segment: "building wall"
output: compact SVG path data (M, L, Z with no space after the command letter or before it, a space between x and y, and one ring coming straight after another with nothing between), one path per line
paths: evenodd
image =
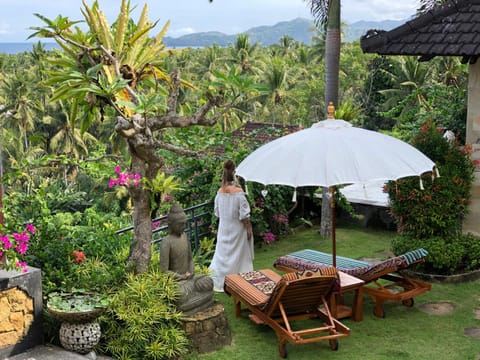
M472 196L469 208L469 213L463 223L463 232L469 232L480 236L480 61L477 61L475 64L471 65L469 70L468 97L467 125L466 132L466 144L472 146L472 159L476 165L475 178L472 188Z

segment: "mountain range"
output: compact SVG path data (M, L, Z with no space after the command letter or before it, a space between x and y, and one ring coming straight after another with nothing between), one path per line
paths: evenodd
M287 35L300 42L310 45L312 37L315 29L313 21L305 18L298 18L293 20L280 22L271 26L265 26L253 27L242 34L248 34L252 43L257 42L264 46L278 44L280 37ZM215 31L203 32L184 35L176 38L170 37L165 37L164 42L167 47L198 47L211 46L215 43L220 46L227 46L235 42L239 34L229 35ZM406 20L388 20L380 22L366 21L360 21L350 24L344 24L342 31L343 33L343 42L349 42L356 41L370 29L390 30L404 23Z

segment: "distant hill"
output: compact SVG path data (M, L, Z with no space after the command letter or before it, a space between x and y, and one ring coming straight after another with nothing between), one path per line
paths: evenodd
M384 21L375 22L369 21L359 21L351 24L347 24L342 30L344 34L346 42L350 42L358 40L361 36L365 35L367 31L371 29L384 30L390 30L403 24L407 21L405 20L397 20L399 21L391 20L386 20Z
M281 37L285 35L290 36L296 40L309 45L311 44L311 38L314 33L314 24L312 20L302 18L299 18L289 21L280 22L272 26L261 26L252 28L243 33L249 34L252 43L257 42L264 46L278 44ZM227 46L235 42L238 34L232 35L211 31L213 32L203 32L184 35L176 38L170 37L165 37L164 42L167 47L199 47L210 46L215 43L220 46ZM343 30L345 42L351 42L357 40L369 30L373 29L390 30L404 23L405 20L398 21L389 20L379 22L365 21L361 21L346 25Z
M280 38L285 35L289 35L295 39L309 45L312 34L311 31L314 23L308 19L298 18L291 21L280 22L272 26L260 26L249 29L245 33L249 35L252 43L259 42L262 46L267 46L278 43ZM181 36L177 38L165 37L163 42L169 47L195 47L210 46L215 43L220 46L226 46L235 42L238 34L233 35L229 35L219 32L201 32Z

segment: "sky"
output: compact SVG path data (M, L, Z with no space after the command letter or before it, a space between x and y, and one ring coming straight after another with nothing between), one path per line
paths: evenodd
M307 2L303 0L215 0L211 3L207 0L130 0L132 5L136 5L136 9L132 14L133 19L138 19L139 14L144 5L148 4L150 21L159 20L157 27L158 32L169 19L170 25L167 36L176 37L190 33L213 31L218 31L228 34L237 34L256 26L267 25L273 25L281 21L288 21L300 17L313 20ZM2 10L0 16L0 42L12 42L37 41L38 39L26 40L33 32L29 27L45 25L33 14L37 13L49 19L53 19L60 15L68 17L72 20L84 20L81 12L82 0L0 0ZM413 16L420 0L342 0L342 21L350 23L362 20L374 21L407 19ZM111 24L118 15L121 0L98 0L100 7ZM94 0L86 0L87 4L91 5Z

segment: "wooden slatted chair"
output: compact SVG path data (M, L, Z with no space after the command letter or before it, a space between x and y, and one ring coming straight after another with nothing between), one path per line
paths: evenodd
M237 274L230 274L225 277L225 292L233 298L236 317L241 317L244 311L250 312L249 318L257 324L264 324L273 329L277 335L279 354L283 358L287 356L286 343L296 345L324 341L329 341L330 349L338 350L338 338L345 337L350 334L350 329L331 316L327 300L334 287L338 285L337 280L338 278L336 268L330 267L313 271L295 272L287 273L282 276L271 270L267 269ZM315 321L307 322L313 326L294 330L294 325L298 328L297 320L307 319L320 318L322 325ZM242 303L246 308L242 310ZM301 323L305 327L305 322Z
M428 253L425 249L420 248L396 257L389 258L378 263L373 264L368 262L337 256L336 264L338 270L349 274L365 281L363 289L365 293L369 294L375 302L374 314L378 317L385 317L385 313L383 307L385 301L393 301L400 302L406 306L411 307L414 305L414 297L431 290L431 284L411 278L402 273L402 270L420 262L423 262ZM332 265L332 255L314 250L308 249L304 249L278 258L274 263L274 267L280 270L290 272L312 270Z

